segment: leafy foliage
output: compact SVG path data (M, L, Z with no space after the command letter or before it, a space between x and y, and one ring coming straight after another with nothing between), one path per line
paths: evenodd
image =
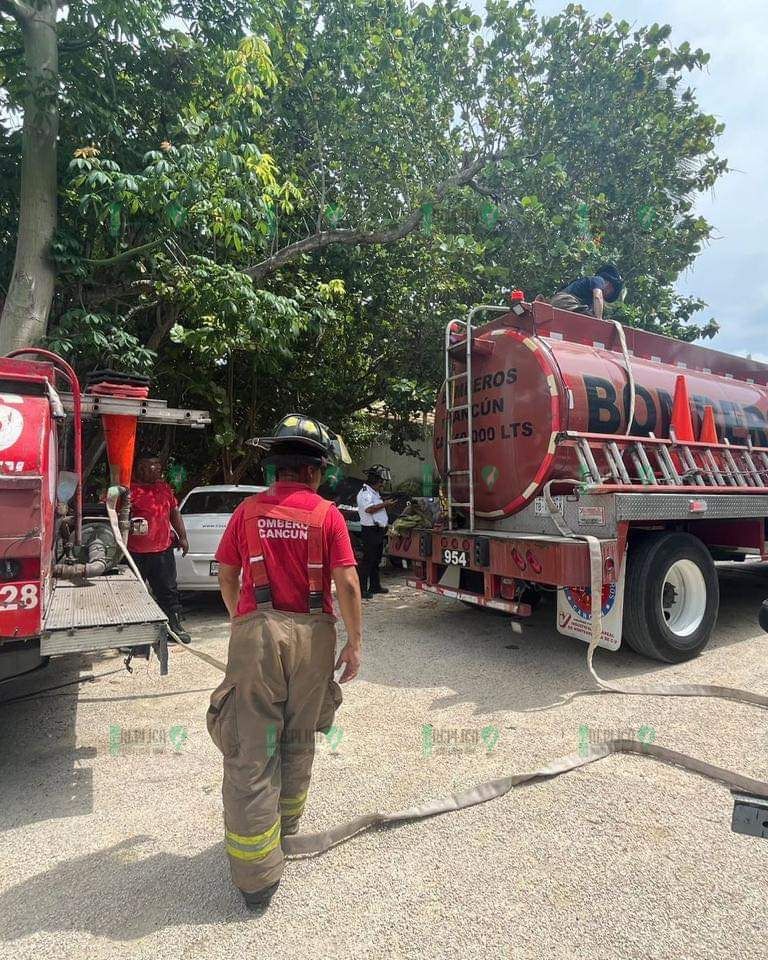
M629 280L627 300L614 308L620 320L687 339L715 334L717 323L691 323L703 303L676 295L674 282L710 238L710 227L693 206L728 168L714 151L721 124L701 111L684 78L707 63L705 52L671 44L668 26L633 27L570 3L558 17L540 18L524 0L488 0L485 19L453 0L414 4L401 0L148 0L71 0L60 16L60 228L52 251L60 276L48 342L82 365L152 368L158 391L173 401L214 409L213 451L198 439L188 455L213 476L241 477L252 467L245 437L264 431L288 409L306 409L362 440L385 433L400 450L417 434L440 381L443 325L476 301L496 301L513 285L545 296L604 260L615 260ZM17 27L0 16L0 75L6 112L23 102L24 73ZM0 172L12 169L20 149L11 113L0 127ZM0 178L0 238L10 236L17 208L11 177ZM0 243L0 276L9 275L11 250Z

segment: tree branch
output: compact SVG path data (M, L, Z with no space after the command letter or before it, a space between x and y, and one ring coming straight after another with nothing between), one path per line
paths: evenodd
M134 307L129 308L122 318L123 322L126 323L142 312L158 307L159 301L155 300L156 301L143 302L133 306Z
M34 14L34 10L21 0L0 0L0 12L6 13L21 23L31 19Z
M136 280L126 283L108 287L100 285L93 290L86 290L84 298L89 309L96 309L107 301L122 297L136 295L143 293L150 295L154 294L155 284L152 279Z
M268 258L242 272L255 280L261 280L299 256L334 244L367 246L389 244L402 239L418 228L422 219L422 207L420 206L406 218L393 226L369 232L357 229L337 229L318 232L283 248ZM500 153L478 158L455 174L445 179L435 187L432 197L425 199L425 202L438 203L443 200L449 190L469 184L473 179L488 163L495 162L502 157Z
M163 316L162 308L158 305L156 324L146 344L147 348L151 350L156 351L171 329L178 318L180 311L176 305L168 308Z
M482 186L477 181L471 180L468 185L476 192L481 195L492 199L497 202L499 202L499 197L497 193L487 188Z
M127 260L141 256L159 247L165 241L161 240L156 240L128 250L107 259L91 259L83 258L83 262L95 268L103 268L110 267Z

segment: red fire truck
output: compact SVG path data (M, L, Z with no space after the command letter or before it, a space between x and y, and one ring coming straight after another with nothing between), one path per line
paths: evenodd
M389 553L408 560L417 589L504 611L518 619L528 616L543 590L556 588L556 627L561 633L589 641L592 633L592 593L602 593L598 622L602 646L617 650L623 638L636 652L664 661L680 662L697 655L707 643L718 615L717 559L766 558L765 523L768 512L768 365L614 323L517 299L508 307L478 307L446 329L445 378L435 413L434 456L445 494L445 518L435 526L390 534Z
M163 401L149 398L147 385L134 386L128 378L106 372L82 393L76 374L64 360L48 351L30 348L0 359L0 680L33 670L51 656L116 648L153 647L160 658L162 673L167 669L167 619L146 590L124 545L132 525L138 531L146 521L131 516L129 486L137 422L202 428L211 421L204 411L170 409ZM83 515L83 422L91 420L102 421L111 478L105 501L91 515Z

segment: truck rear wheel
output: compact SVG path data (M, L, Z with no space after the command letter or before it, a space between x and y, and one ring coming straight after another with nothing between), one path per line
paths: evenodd
M623 637L632 649L645 656L670 663L684 662L698 655L708 642L716 621L719 604L719 585L714 563L707 549L699 539L687 533L664 532L643 535L630 542L628 558L623 625Z

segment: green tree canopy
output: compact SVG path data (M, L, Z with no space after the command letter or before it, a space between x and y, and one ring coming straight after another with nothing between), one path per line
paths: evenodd
M390 428L401 445L440 384L443 325L474 301L499 300L513 285L544 296L605 260L615 260L629 280L628 297L615 313L620 319L686 339L715 333L716 325L689 322L700 302L676 296L673 283L706 243L711 227L693 211L696 198L727 169L714 150L721 125L701 111L685 78L708 61L703 51L670 44L668 26L631 27L570 4L559 17L539 18L527 3L488 0L485 19L452 0L417 5L401 0L189 0L185 3L72 0L58 23L59 94L58 228L50 246L57 275L49 342L81 363L151 368L168 399L215 408L215 438L230 476L248 469L243 437L268 428L287 407L303 408L365 434L361 413L372 407L390 412ZM24 150L16 119L31 102L29 51L19 43L18 0L0 0L0 60L7 118L0 132L0 164L11 170ZM0 235L11 237L19 205L18 188L6 178L0 191ZM9 249L0 253L0 273L11 276Z

